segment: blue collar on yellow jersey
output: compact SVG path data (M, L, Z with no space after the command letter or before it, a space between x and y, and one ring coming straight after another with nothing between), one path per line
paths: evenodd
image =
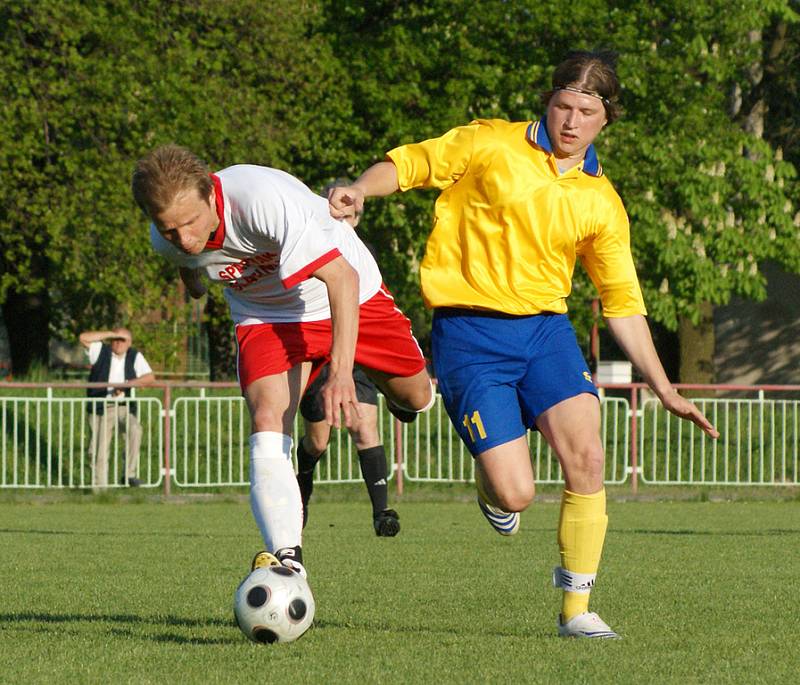
M538 121L533 122L527 127L526 136L528 142L550 153L554 152L547 132L546 121L546 115ZM586 151L583 164L583 172L596 177L602 176L603 170L598 158L594 145L590 144Z

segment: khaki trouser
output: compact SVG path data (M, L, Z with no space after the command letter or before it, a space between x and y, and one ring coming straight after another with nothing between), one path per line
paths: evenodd
M92 434L89 450L92 466L92 487L104 487L108 485L108 471L109 449L112 439L118 440L120 433L124 433L126 441L126 466L125 471L127 480L137 477L139 457L142 433L142 427L136 415L129 411L128 405L123 403L106 402L104 414L100 415L92 413L89 415Z

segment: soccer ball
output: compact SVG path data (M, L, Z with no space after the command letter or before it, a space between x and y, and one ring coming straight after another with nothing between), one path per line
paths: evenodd
M238 625L248 638L258 643L290 642L295 640L305 633L312 623L315 612L315 602L310 588L306 580L299 574L285 566L271 566L254 569L240 584L235 592L234 603L234 612Z

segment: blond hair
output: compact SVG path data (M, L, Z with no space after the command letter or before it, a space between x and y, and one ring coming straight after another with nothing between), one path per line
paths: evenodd
M173 144L167 144L153 150L137 162L133 173L131 186L134 199L144 213L153 218L169 208L179 194L194 188L202 199L208 198L213 187L210 171L206 163L186 148Z

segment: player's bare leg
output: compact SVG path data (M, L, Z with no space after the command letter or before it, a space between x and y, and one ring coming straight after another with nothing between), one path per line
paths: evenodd
M293 420L310 373L311 362L304 362L285 372L260 378L246 387L244 394L251 415L252 431L250 438L250 497L252 510L268 552L274 555L286 566L306 575L302 561L302 502L291 458Z
M302 394L307 384L311 369L311 362L302 362L285 372L260 378L248 385L244 392L244 397L247 403L251 418L251 433L266 431L280 431L290 436L293 430L293 423Z
M600 407L598 399L592 394L584 393L558 403L537 417L537 426L558 457L565 477L566 488L562 497L558 536L561 564L554 572L553 583L564 590L561 614L558 621L559 635L566 636L601 638L617 638L617 634L594 613L588 611L589 594L594 586L607 528L606 501L604 486L604 456L600 433Z
M567 490L580 494L591 494L603 488L604 482L604 453L600 435L600 403L595 395L584 393L558 403L537 417L537 427L554 451L560 462L564 475Z
M365 372L386 396L389 409L397 418L404 422L414 421L416 414L429 410L435 401L435 392L430 378L425 368L412 376L407 377L390 375L384 372L364 367Z
M519 530L519 513L529 506L535 494L535 486L533 472L526 437L523 436L489 449L475 457L476 485L478 492L478 503L482 513L497 532L503 535L513 535Z

